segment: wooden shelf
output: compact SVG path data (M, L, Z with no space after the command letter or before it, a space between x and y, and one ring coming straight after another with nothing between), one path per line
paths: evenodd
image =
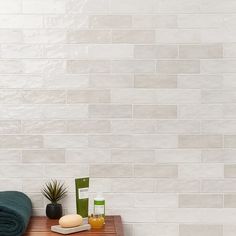
M92 230L72 234L70 235L77 236L124 236L122 223L121 218L120 216L107 216L106 218L106 222L105 226L101 229L97 230L92 229ZM56 236L61 235L50 231L50 229L52 225L56 225L58 224L58 220L51 220L46 217L32 217L27 231L24 236Z

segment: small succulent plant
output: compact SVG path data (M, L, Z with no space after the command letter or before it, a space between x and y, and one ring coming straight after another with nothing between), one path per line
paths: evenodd
M64 183L59 182L61 181L56 180L52 180L48 182L47 182L44 187L43 186L41 193L42 191L43 196L47 198L52 204L57 204L58 202L59 201L65 197L67 193L67 187L65 187Z

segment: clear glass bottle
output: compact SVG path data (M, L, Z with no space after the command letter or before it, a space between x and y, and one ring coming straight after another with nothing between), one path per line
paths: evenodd
M96 215L100 215L104 217L105 217L105 200L101 193L97 195L98 196L94 198L94 214Z

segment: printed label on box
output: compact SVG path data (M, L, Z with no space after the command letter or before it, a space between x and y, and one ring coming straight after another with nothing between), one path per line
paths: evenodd
M80 188L79 187L78 192L79 199L87 199L89 195L89 188Z

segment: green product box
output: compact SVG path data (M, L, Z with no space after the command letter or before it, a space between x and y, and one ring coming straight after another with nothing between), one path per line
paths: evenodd
M76 193L76 202L77 214L81 215L83 218L87 218L88 216L89 198L89 177L83 177L85 178L81 178L75 179Z

